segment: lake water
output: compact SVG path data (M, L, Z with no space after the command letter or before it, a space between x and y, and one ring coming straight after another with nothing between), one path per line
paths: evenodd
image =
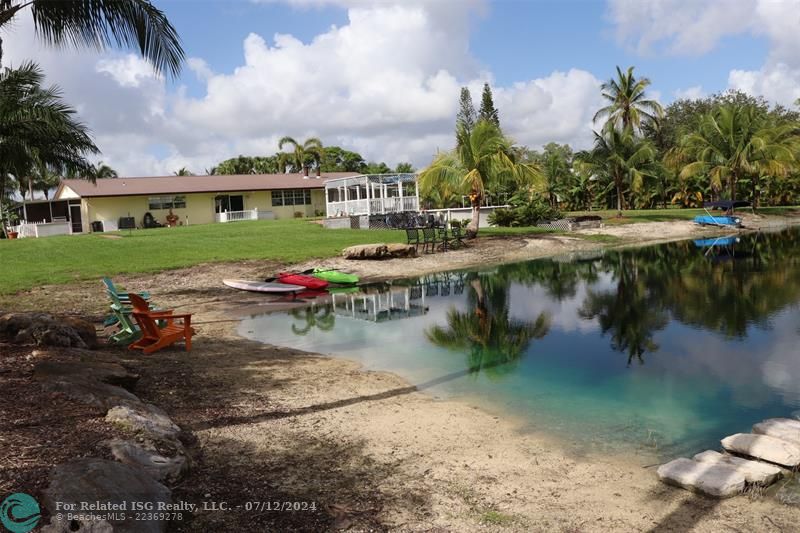
M683 242L587 256L538 260L481 270L450 273L346 291L309 300L309 307L249 317L241 323L239 333L254 340L356 359L368 369L394 371L434 395L458 398L519 419L532 430L546 430L585 451L622 451L669 457L719 447L719 439L769 417L787 417L800 410L800 231L790 231L714 240Z

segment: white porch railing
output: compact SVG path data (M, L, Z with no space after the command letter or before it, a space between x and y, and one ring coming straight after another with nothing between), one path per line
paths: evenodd
M273 219L274 215L272 211L259 211L257 207L251 210L235 211L228 211L219 213L215 213L215 221L223 223L239 221L254 220Z
M35 238L58 235L67 235L72 233L70 222L29 222L23 221L18 225L9 227L9 231L18 232L18 238Z
M358 215L377 214L382 214L405 211L418 211L418 200L416 196L410 196L408 197L398 197L350 200L334 202L327 202L327 208L328 216Z

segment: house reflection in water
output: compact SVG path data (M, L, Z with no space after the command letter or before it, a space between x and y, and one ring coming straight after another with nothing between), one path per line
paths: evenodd
M412 285L406 286L391 285L369 286L364 287L358 292L334 293L330 295L334 313L339 316L353 318L375 322L382 322L425 315L428 311L425 299L434 296L445 296L462 293L464 288L463 275L459 274L436 274L421 279Z

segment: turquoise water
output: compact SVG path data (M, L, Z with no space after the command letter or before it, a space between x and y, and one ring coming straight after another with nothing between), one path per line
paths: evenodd
M396 372L434 395L458 398L522 420L525 427L549 432L587 451L634 450L646 455L672 456L718 447L719 438L744 430L764 418L790 416L800 408L800 231L788 231L715 241L690 241L597 255L525 262L483 270L440 274L389 285L380 285L310 299L304 309L249 317L240 324L240 334L263 342L356 359L367 368Z

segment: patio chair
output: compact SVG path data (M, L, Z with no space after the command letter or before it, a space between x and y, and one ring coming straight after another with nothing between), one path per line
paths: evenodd
M446 227L437 228L438 237L441 241L440 248L441 250L446 252L450 247L450 240L451 240Z
M129 293L125 292L121 292L117 290L112 280L107 277L103 277L102 280L108 291L110 295L112 294L116 296L122 303L129 303ZM150 294L145 291L136 294L146 301L150 299Z
M455 226L451 228L451 238L452 242L451 247L456 248L466 247L468 245L464 241L464 235L462 231L461 227L455 227Z
M423 252L429 249L429 253L435 253L435 246L437 242L436 235L436 229L432 227L426 227L422 229L423 235Z
M407 240L407 244L411 245L412 243L415 247L415 249L417 252L420 244L419 230L416 228L407 228L406 230Z
M119 330L114 334L109 337L109 341L115 344L129 344L138 340L141 336L140 328L131 322L130 314L130 310L115 302L111 307L112 312L119 326Z
M142 337L128 346L130 350L141 350L145 353L149 354L171 345L182 339L185 341L185 348L188 353L191 349L191 337L195 333L191 325L191 314L174 314L172 310L156 311L150 310L147 302L136 294L129 294L133 309L132 313L142 333ZM167 323L160 329L157 323L158 320L163 320ZM183 321L178 324L178 320Z

